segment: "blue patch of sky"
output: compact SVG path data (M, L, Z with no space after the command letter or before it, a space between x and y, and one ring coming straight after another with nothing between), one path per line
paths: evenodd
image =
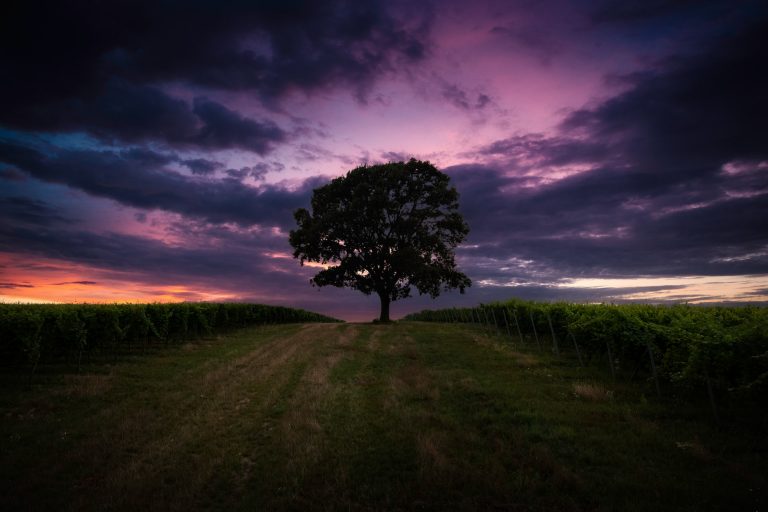
M66 149L91 150L120 149L120 146L108 145L85 133L79 132L60 133L44 132L32 132L18 131L5 129L0 127L0 140L6 140L11 142L24 144L32 147L42 152L47 152L57 148Z

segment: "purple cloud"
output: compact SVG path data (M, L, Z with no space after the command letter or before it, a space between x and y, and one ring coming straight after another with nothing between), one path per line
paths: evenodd
M0 160L12 163L39 180L62 184L82 190L94 196L110 198L128 206L139 208L156 208L218 223L233 222L243 225L262 224L272 226L291 226L293 210L307 203L312 189L325 179L320 177L309 179L294 191L275 185L264 185L259 188L250 187L232 179L214 180L202 180L188 177L160 166L148 164L154 157L156 165L164 159L158 154L149 159L149 151L94 151L58 149L48 155L17 143L0 141ZM41 207L33 202L9 202L10 208L23 209L29 217Z

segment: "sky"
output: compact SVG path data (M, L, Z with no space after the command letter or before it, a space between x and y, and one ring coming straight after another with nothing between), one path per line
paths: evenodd
M378 316L378 298L347 289L313 288L308 281L318 269L299 265L288 242L295 209L309 206L312 190L356 167L415 158L429 161L451 177L471 233L455 253L458 266L474 283L464 294L448 292L435 299L417 296L391 304L393 318L421 309L462 306L512 298L585 302L740 303L768 301L768 6L764 1L651 0L607 1L224 1L11 2L0 21L0 301L107 302L192 301L245 301L299 307L358 322Z

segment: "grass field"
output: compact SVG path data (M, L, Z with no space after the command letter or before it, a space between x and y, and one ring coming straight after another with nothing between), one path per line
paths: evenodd
M29 387L26 375L0 373L0 509L7 510L699 510L763 510L768 506L766 434L726 421L716 427L704 408L650 398L646 384L613 383L605 373L531 351L516 352L507 342L465 326L404 322L391 325L341 324L305 324L255 327L212 339L113 361L92 362L79 373L60 367L41 367Z

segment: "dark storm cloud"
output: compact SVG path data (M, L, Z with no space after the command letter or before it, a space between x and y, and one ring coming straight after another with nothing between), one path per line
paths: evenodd
M556 280L558 276L689 275L755 274L768 272L768 183L765 163L768 159L768 97L762 92L768 89L768 24L760 21L737 36L727 36L697 56L672 60L654 71L633 77L629 90L593 107L568 114L557 136L525 135L497 141L471 155L497 164L459 166L448 170L462 195L461 204L472 230L469 241L481 247L463 252L471 265L478 265L473 255L513 260L501 277L525 276L535 272ZM525 176L533 170L570 166L584 167L576 174L548 183L545 172L540 176ZM527 267L517 261L535 261L535 267Z
M312 189L326 180L320 177L310 178L294 191L275 185L264 185L258 189L247 186L234 179L204 180L188 177L157 165L149 165L147 161L163 162L163 155L152 156L148 150L98 151L58 149L47 153L16 143L0 140L0 161L12 164L40 180L67 185L84 191L92 195L112 199L128 206L151 209L156 208L214 222L234 222L243 225L261 224L279 226L292 226L292 211L308 203ZM33 213L32 206L28 205L29 215Z
M0 101L3 105L0 121L7 126L24 130L61 131L86 131L99 137L116 137L126 140L163 137L178 140L189 136L197 121L184 101L172 98L155 87L133 85L114 80L101 86L97 96L85 98L77 96L78 91L72 91L71 95L60 97L56 93L58 87L49 87L51 98L25 98L23 94L0 90Z
M236 180L241 181L248 177L250 173L250 169L247 167L239 169L227 169L225 172L227 175L229 177Z
M242 181L248 177L252 178L256 181L264 181L266 173L270 171L266 164L258 164L252 167L245 167L238 169L226 169L225 174L230 178L238 181Z
M15 169L11 168L4 168L0 170L0 179L19 182L24 181L25 177L24 174Z
M193 111L204 124L191 140L200 147L214 149L241 148L250 150L260 154L266 154L275 143L283 141L286 137L285 132L276 125L269 121L259 122L246 118L222 105L204 98L195 98Z
M768 155L768 126L764 121L768 113L768 100L764 92L768 87L768 18L756 22L743 32L724 37L695 57L670 61L659 70L636 76L632 88L592 109L578 110L569 115L563 123L563 130L586 133L593 140L610 141L619 146L631 164L655 169L664 166L656 174L677 174L681 172L714 173L728 161L765 159Z
M348 87L362 99L370 85L383 74L425 58L430 21L428 8L411 8L407 17L397 18L388 2L298 1L284 3L264 2L108 2L102 3L16 2L4 12L0 29L0 61L4 66L0 89L0 124L16 129L43 131L85 131L103 138L113 137L128 141L156 139L175 143L196 143L209 148L238 147L264 153L285 134L269 121L248 120L211 101L196 100L193 108L157 87L169 83L212 89L250 91L267 103L273 103L291 90L308 92L335 87Z
M172 153L161 153L142 147L131 147L121 150L121 154L126 158L138 165L143 165L151 167L157 167L166 165L179 160L178 156ZM0 139L0 143L2 143L3 139Z
M265 179L267 173L269 173L271 169L269 165L264 163L258 163L249 168L249 174L254 180L261 181Z
M45 202L35 199L13 196L15 197L0 197L0 220L5 223L25 223L51 225L58 224L72 224L73 220L60 215L58 211Z
M283 142L288 135L271 121L257 121L244 117L220 104L203 97L195 98L192 107L186 102L172 97L156 87L135 85L113 81L106 85L102 94L92 99L70 98L55 103L26 105L15 103L6 114L12 115L15 109L20 109L17 119L9 119L0 112L0 121L19 129L65 132L86 132L106 142L111 142L115 139L125 142L137 142L157 140L177 147L194 147L213 150L237 148L263 154L269 152L275 144Z
M132 84L116 80L111 80L99 87L98 94L90 97L82 97L75 91L64 97L53 96L58 87L49 87L52 97L36 99L4 91L0 84L0 102L3 106L0 115L0 123L12 128L31 131L64 132L86 132L104 140L117 139L125 141L133 141L157 139L175 142L186 140L193 136L198 121L185 101L171 97L156 87Z
M214 173L218 169L220 169L223 165L222 163L201 158L193 159L182 160L181 163L190 169L193 174L202 175L208 175Z
M582 163L590 163L598 161L604 161L610 157L609 147L605 143L598 140L588 141L562 136L547 137L540 134L514 135L506 139L499 140L466 155L476 157L503 157L507 163L520 167L545 166L558 166ZM531 163L526 165L526 161Z
M554 280L562 276L593 275L618 277L628 275L748 274L768 272L768 255L759 256L760 250L768 245L768 231L763 228L768 214L768 194L746 197L720 197L712 203L659 215L660 204L678 204L680 195L654 196L652 187L648 187L647 203L640 209L627 202L638 192L634 183L643 181L641 176L631 176L626 179L612 179L616 173L591 172L536 187L521 186L524 180L504 177L499 169L464 167L448 170L461 194L461 208L471 228L467 249L461 254L498 258L493 264L496 268L509 258L528 260L536 263L518 267L513 264L502 273L508 277L538 275ZM483 273L477 262L469 260L474 278ZM737 258L747 252L759 255L746 259ZM480 244L475 250L471 244Z
M186 167L195 175L209 175L222 168L225 165L220 162L203 158L196 158L186 159L180 158L176 153L162 153L142 147L133 147L122 150L121 153L131 159L135 164L144 165L151 167L160 167L172 163L178 163Z

